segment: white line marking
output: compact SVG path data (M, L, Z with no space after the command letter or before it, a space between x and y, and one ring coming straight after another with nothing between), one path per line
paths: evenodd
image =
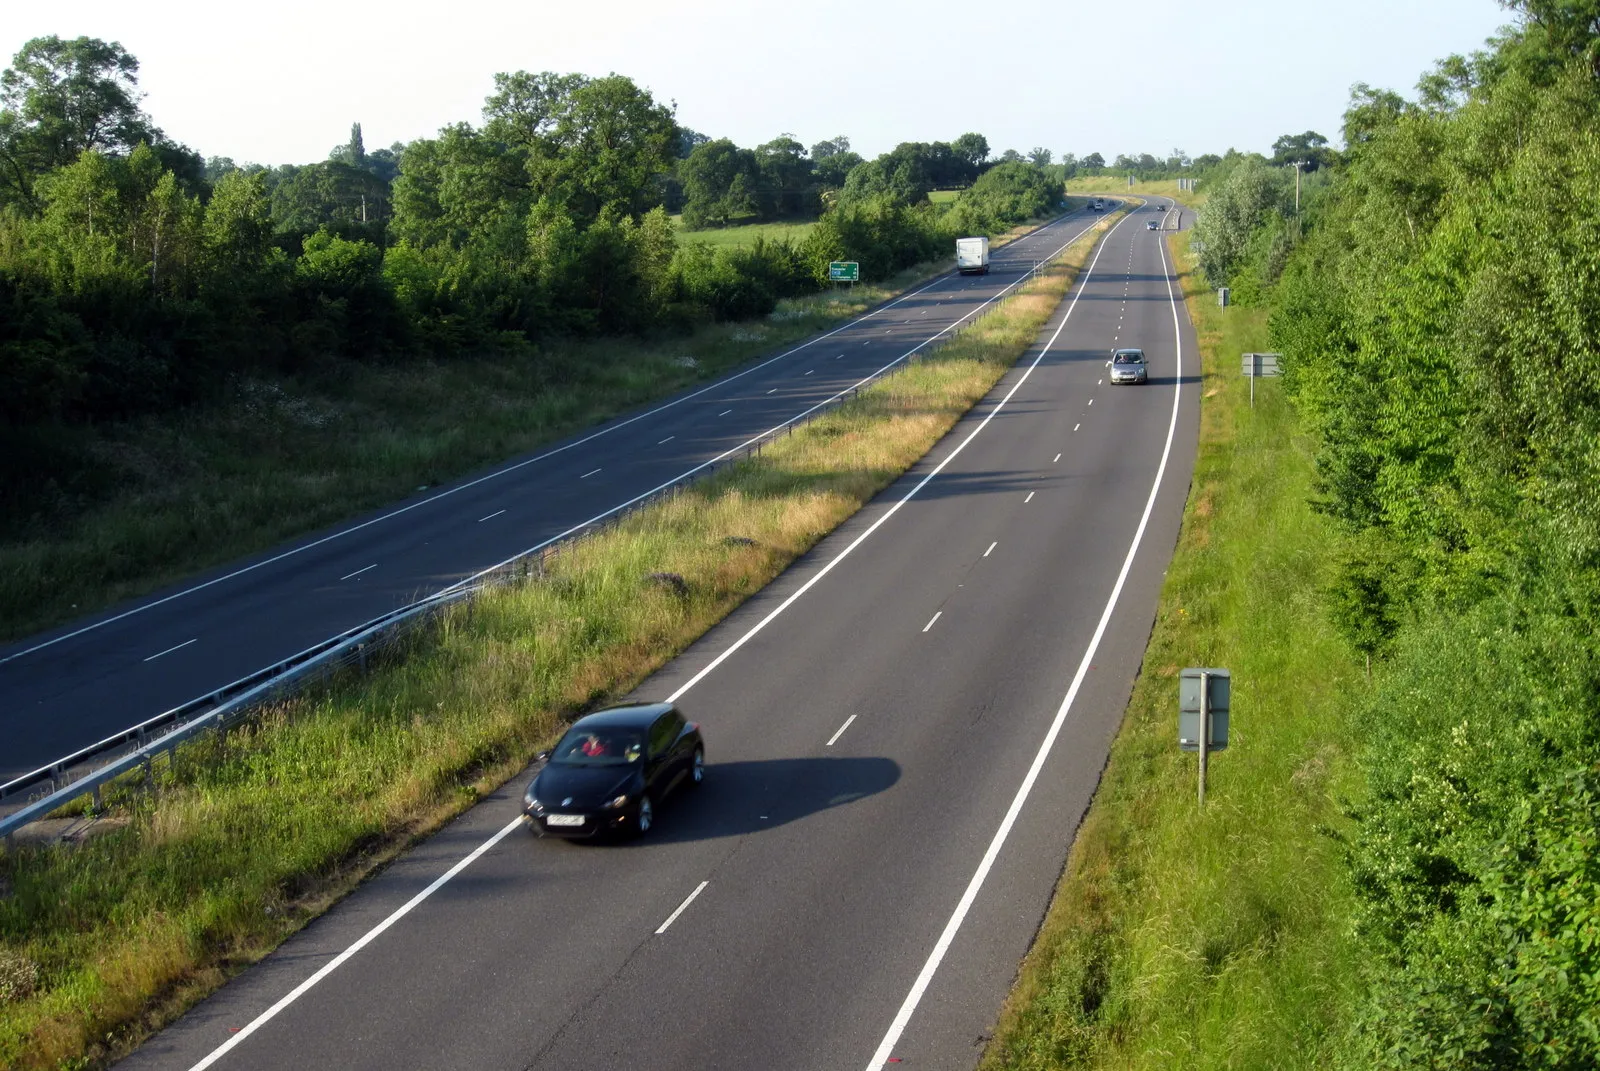
M724 411L718 414L719 417L727 415L733 411L733 409L729 409Z
M675 437L675 435L669 435L669 436L657 442L656 445L661 445L673 440Z
M997 546L997 541L991 543L982 556L987 558Z
M579 479L587 479L588 477L598 473L602 469L597 468L582 475Z
M775 393L780 388L773 388L765 393L769 395Z
M507 512L506 508L481 518L479 518L478 523L480 523L501 515Z
M664 933L671 925L708 885L709 881L702 881L677 908L661 925L655 932L656 936Z
M921 632L925 633L928 632L936 621L942 616L942 611L938 611L933 616Z
M1025 803L1060 732L1109 623L1150 519L1174 440L1181 392L1182 345L1181 332L1169 269L1167 281L1177 342L1179 374L1174 384L1173 408L1164 449L1147 503L1114 586L1098 624L1064 698L1035 757L984 856L911 989L866 1069L876 1071L885 1065L962 924ZM1166 251L1162 249L1163 267L1167 266Z
M852 713L827 742L825 746L831 747L843 734L858 716Z
M1052 463L1058 463L1062 454L1058 453L1054 458Z
M377 563L373 564L345 575L339 578L341 581L350 579L376 567Z
M189 1071L203 1071L336 969L486 852L523 823L520 816L502 828L471 853L417 894L263 1013L192 1067Z
M1030 491L1025 499L1025 504L1030 501L1034 496L1036 492Z
M807 376L814 374L815 369L811 369L813 370L809 370L804 374Z
M1097 381L1097 385L1103 385L1104 381L1105 380L1101 379Z
M174 646L143 659L144 662L149 662L187 646L197 642L197 638L194 638Z
M1081 426L1081 424L1075 424L1073 430L1075 433Z

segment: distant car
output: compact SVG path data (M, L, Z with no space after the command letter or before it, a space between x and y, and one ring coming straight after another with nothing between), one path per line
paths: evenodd
M1107 363L1111 370L1110 379L1112 384L1127 383L1147 383L1148 377L1145 356L1141 349L1133 348L1123 348L1112 351L1111 358Z
M654 825L656 808L677 786L698 786L704 778L704 744L698 725L689 721L670 703L615 707L577 719L551 752L540 754L545 764L529 784L523 799L523 819L541 836L587 838L610 833L644 834Z
M1149 220L1146 225L1148 230L1158 230L1160 225L1158 220Z

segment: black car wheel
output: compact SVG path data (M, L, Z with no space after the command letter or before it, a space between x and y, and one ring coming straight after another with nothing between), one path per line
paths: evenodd
M704 777L704 749L697 747L693 753L690 776L690 786L697 786L703 783Z
M635 821L635 832L639 835L646 834L653 824L653 806L649 796L645 795L640 800Z

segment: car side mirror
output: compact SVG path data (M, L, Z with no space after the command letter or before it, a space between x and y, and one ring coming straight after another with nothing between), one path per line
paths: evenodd
M1109 360L1107 361L1106 362L1106 367L1111 367L1112 363L1113 362Z
M538 753L535 757L535 761L542 762L548 762L551 756L551 752L547 750Z

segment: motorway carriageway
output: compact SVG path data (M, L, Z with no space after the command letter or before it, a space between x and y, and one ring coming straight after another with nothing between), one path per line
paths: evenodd
M849 323L716 381L599 426L489 473L471 478L96 616L0 649L0 781L31 770L304 651L326 639L587 525L739 448L753 438L809 412L880 370L932 345L1021 281L1029 268L1058 251L1102 217L1075 212L996 250L988 276L945 275Z
M1103 238L1093 264L1021 361L918 465L641 688L638 698L671 698L704 727L709 763L705 785L668 802L643 840L603 846L535 839L517 820L529 770L401 859L126 1059L123 1069L427 1068L698 1071L706 1069L972 1069L1041 918L1118 726L1145 647L1192 473L1199 414L1197 354L1163 242L1138 211ZM1108 386L1104 359L1114 345L1143 346L1152 364L1149 386Z

